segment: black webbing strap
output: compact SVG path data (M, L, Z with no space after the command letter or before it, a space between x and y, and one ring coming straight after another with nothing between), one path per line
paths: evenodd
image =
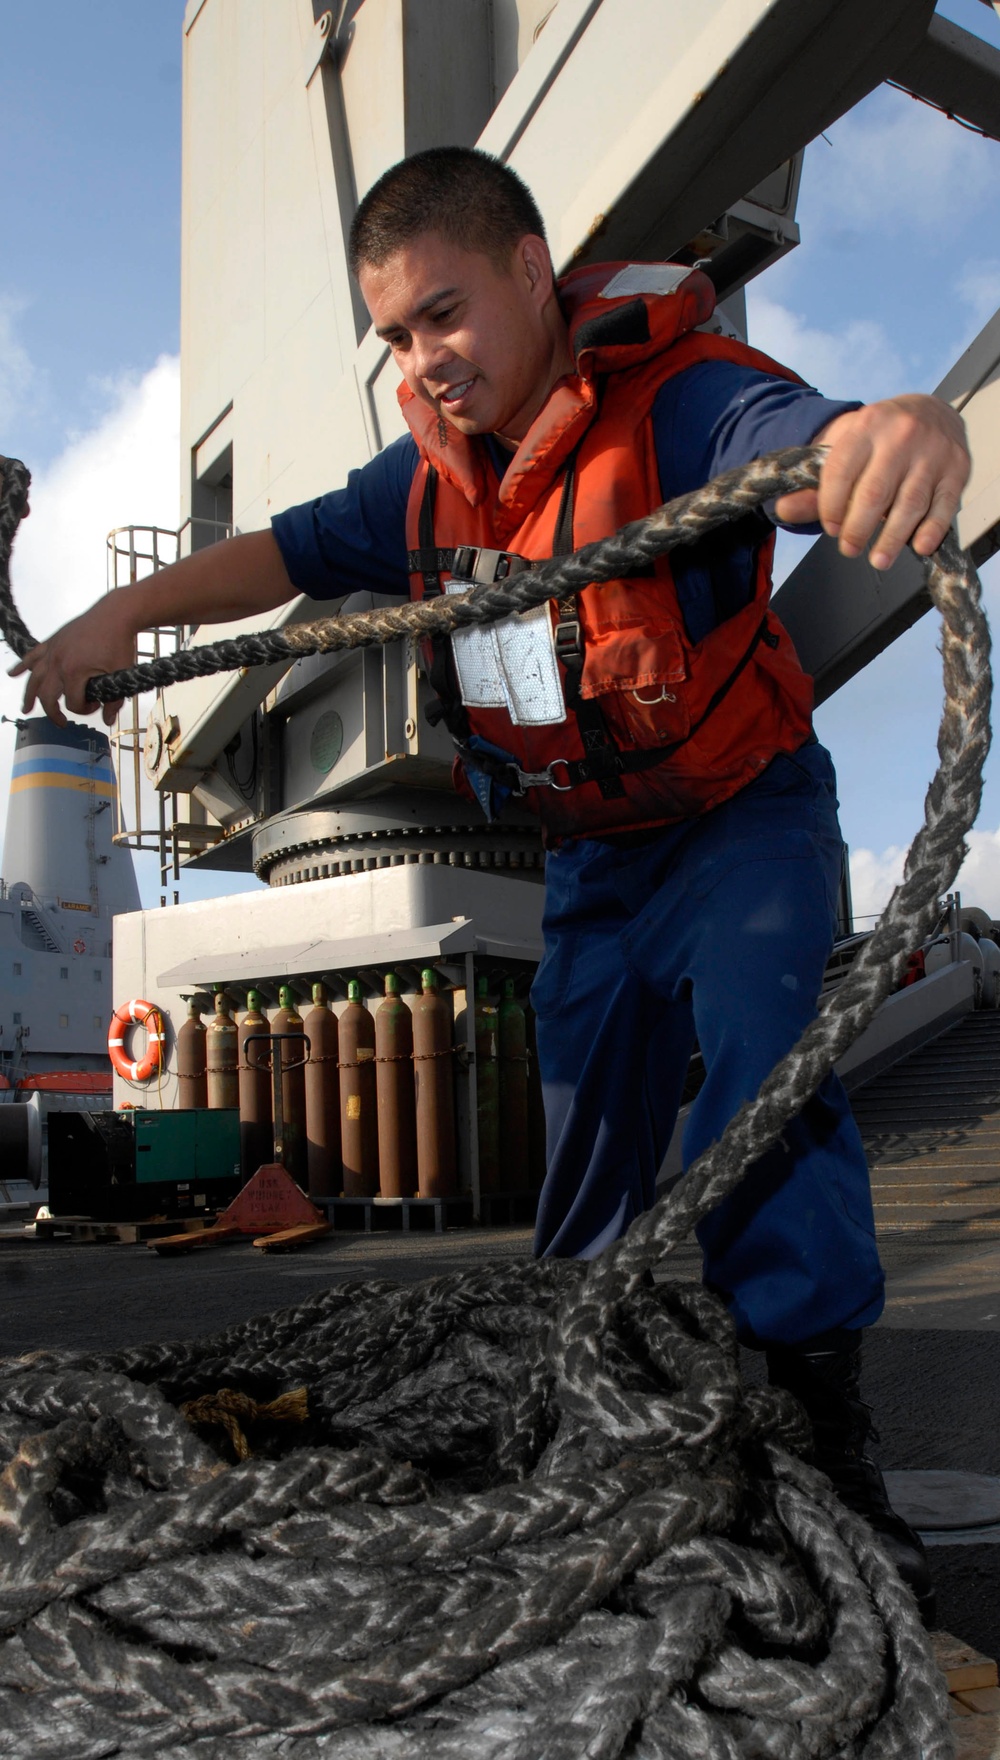
M433 636L426 642L429 655L428 678L436 698L425 706L424 714L430 725L435 726L441 719L457 744L469 737L470 727L456 679L450 641L440 636ZM436 548L433 543L435 502L438 478L434 466L429 466L418 518L419 551L408 553L408 572L422 574L424 597L442 594L441 569L450 571L453 551Z
M576 595L559 602L555 638L556 655L563 668L566 705L575 717L586 758L587 780L596 781L603 799L620 799L626 794L621 779L623 754L615 744L598 699L583 697L584 645ZM553 542L553 556L569 555L573 550L573 513L578 445L567 462Z
M418 520L419 551L408 555L408 570L412 573L420 572L422 576L424 597L429 597L442 592L440 573L442 569L450 570L450 560L442 560L448 553L436 549L434 545L434 517L438 477L435 469L429 465Z

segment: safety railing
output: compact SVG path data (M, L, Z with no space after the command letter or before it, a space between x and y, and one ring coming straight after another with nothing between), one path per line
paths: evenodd
M181 858L205 850L207 827L197 822L205 815L189 795L153 790L146 773L145 760L149 696L128 698L110 733L116 782L114 842L138 852L155 852L159 865L161 904L166 905L170 892L177 903ZM145 579L201 547L231 537L233 527L217 521L189 517L177 530L149 525L132 525L113 529L107 536L107 591L112 591ZM176 652L191 633L188 625L160 625L141 630L137 642L137 659L143 663Z

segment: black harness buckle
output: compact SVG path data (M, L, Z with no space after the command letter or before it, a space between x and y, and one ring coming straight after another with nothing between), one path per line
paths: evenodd
M564 663L582 653L582 635L580 623L577 618L561 618L556 626L554 636L556 656Z
M532 567L531 562L516 554L484 547L466 546L455 547L450 568L454 579L468 582L478 585L490 585L528 570Z

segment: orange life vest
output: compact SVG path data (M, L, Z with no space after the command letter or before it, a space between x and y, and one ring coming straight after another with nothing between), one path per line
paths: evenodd
M813 692L785 631L768 607L773 535L761 545L752 601L695 644L687 637L668 558L659 558L648 573L585 588L573 601L534 614L538 642L537 617L548 617L566 706L535 723L511 700L504 673L502 703L490 688L462 699L454 651L446 640L435 644L430 671L458 746L473 733L516 761L505 773L540 815L547 842L669 823L704 812L727 799L762 771L777 753L795 751L809 737ZM466 437L403 385L399 400L421 455L409 498L406 527L413 597L506 574L604 536L651 511L662 501L651 414L656 392L670 376L706 359L734 361L798 383L792 372L742 343L694 329L711 316L715 293L704 274L675 266L603 264L572 271L559 285L577 372L558 382L499 482L483 439ZM514 618L501 640L518 642Z

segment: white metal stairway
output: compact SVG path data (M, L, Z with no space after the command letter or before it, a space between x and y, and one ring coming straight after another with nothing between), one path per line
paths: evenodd
M881 1231L935 1231L944 1238L964 1234L978 1240L1000 1238L1000 1012L983 1011L968 1014L942 1034L852 1093L851 1103L869 1155L877 1228Z

